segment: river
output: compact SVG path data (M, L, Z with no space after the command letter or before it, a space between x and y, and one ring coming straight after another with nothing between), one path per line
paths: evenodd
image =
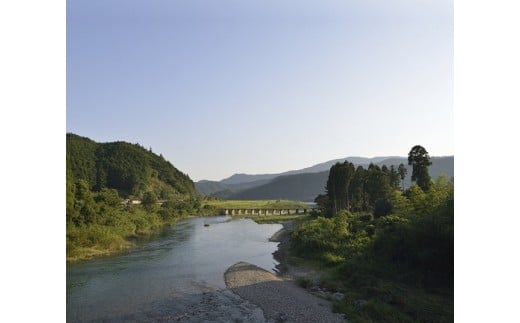
M228 267L239 261L245 261L274 272L277 264L272 255L277 248L278 243L268 241L269 237L282 228L281 224L264 224L260 225L249 219L232 219L228 217L198 217L180 221L174 226L166 228L159 236L148 242L141 242L137 247L118 255L67 265L67 322L107 321L145 321L153 317L153 321L170 320L175 317L180 318L189 307L193 309L196 303L203 303L204 299L225 288L223 274ZM224 298L229 299L235 305L241 302L232 295L224 294ZM222 307L225 302L221 300L214 307Z

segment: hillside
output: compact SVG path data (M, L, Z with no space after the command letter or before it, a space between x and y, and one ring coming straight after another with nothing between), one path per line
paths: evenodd
M196 188L199 193L203 195L213 195L222 198L226 198L240 191L256 187L267 183L280 176L308 173L314 173L328 171L332 165L338 162L342 162L346 160L355 164L356 165L368 165L371 163L377 163L381 161L393 157L375 157L371 158L359 157L348 157L331 160L298 170L293 170L280 173L270 174L235 174L219 181L214 181L202 180L195 183Z
M279 176L267 183L233 193L228 190L214 193L213 194L222 198L235 199L292 199L306 201L313 201L316 196L325 192L325 186L328 176L329 170L316 173L308 173ZM436 179L439 175L443 174L450 178L454 177L454 156L446 157L431 157L432 164L429 168L429 173L432 179ZM405 165L408 171L405 181L405 187L411 186L411 176L412 170L411 166L407 165L407 158L403 157L390 157L388 158L380 158L376 164L380 166L385 165L389 167L393 165L397 167L401 162ZM356 164L356 167L360 165L366 168L368 164ZM319 165L328 165L331 161ZM335 160L335 162L342 162L345 160ZM371 160L366 158L364 161ZM255 184L250 182L249 185Z
M272 175L275 176L264 179L257 179L250 182L246 180L245 182L233 183L224 183L221 181L214 181L202 180L195 183L195 187L198 193L202 195L212 195L220 198L225 199L232 195L241 191L259 186L265 184L269 183L276 175ZM257 176L255 175L246 175L249 176Z
M70 172L74 181L81 179L86 180L93 191L99 191L104 188L111 188L116 189L121 197L126 197L130 195L141 197L144 192L151 190L160 198L167 199L172 197L187 196L198 196L193 181L185 174L176 169L170 162L137 144L132 144L124 142L98 143L88 138L69 133L66 137L66 146L67 168Z
M404 181L407 188L411 185L412 167L408 165L408 157L376 157L372 158L356 157L349 157L342 159L336 159L298 170L289 171L278 174L266 174L258 175L236 174L221 181L200 181L194 184L201 195L213 195L225 199L294 199L306 201L312 201L319 194L323 194L330 167L338 162L348 161L357 166L367 167L371 163L381 166L385 165L389 168L392 164L397 168L401 163L406 166L408 173ZM454 156L431 157L432 164L429 168L430 176L434 179L443 173L449 178L454 177Z
M328 175L328 171L325 172L290 175L286 175L277 177L270 182L266 184L256 187L238 192L229 196L229 199L243 200L254 199L281 199L307 201L313 201L316 196L324 191L324 189Z

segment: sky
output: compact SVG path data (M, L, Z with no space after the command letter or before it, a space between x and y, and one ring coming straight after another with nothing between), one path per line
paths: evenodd
M67 0L67 66L66 130L102 142L121 140L139 144L161 154L194 180L208 179L219 180L235 173L274 173L307 167L328 160L350 156L406 156L413 145L425 146L431 156L454 155L453 80L453 2L444 0L263 1L137 0Z

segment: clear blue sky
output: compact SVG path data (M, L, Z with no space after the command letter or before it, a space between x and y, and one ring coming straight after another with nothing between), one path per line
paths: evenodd
M413 145L421 144L434 156L454 154L453 113L453 2L443 0L267 1L131 0L67 0L67 130L100 142L121 140L140 144L164 156L194 180L209 179L218 180L237 172L254 173L272 173L301 168L332 159L350 156L406 155Z

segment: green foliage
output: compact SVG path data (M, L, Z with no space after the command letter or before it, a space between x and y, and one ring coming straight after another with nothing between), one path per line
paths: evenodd
M297 285L298 285L303 288L307 289L313 286L313 281L307 278L303 277L297 277L295 281Z
M361 165L355 170L353 164L346 162L342 164L338 163L331 167L326 187L328 200L320 199L321 203L327 202L327 211L325 214L331 216L342 210L357 211L367 211L373 209L377 200L389 198L393 190L398 189L399 183L399 175L393 166L389 169L387 166L380 167L374 164L370 164L366 170Z
M430 187L431 183L431 179L428 172L428 167L432 164L429 157L428 153L425 148L419 145L415 145L410 151L408 157L408 165L412 165L412 175L411 179L424 191L428 191Z
M351 184L350 191L352 195L352 203L351 203L353 211L365 211L369 209L368 202L368 196L366 188L367 172L362 166L358 166L356 170L353 178Z
M454 197L453 182L441 176L435 182L431 182L427 191L415 184L405 193L399 190L391 190L375 204L374 217L369 213L354 213L340 212L331 218L319 217L303 223L292 232L292 254L312 262L317 261L328 270L321 283L328 288L340 290L345 293L345 300L335 302L335 309L347 314L349 321L358 322L448 322L453 321L453 290L454 250L453 211ZM368 179L371 171L374 178L384 178L385 168L373 168L364 171L364 178ZM372 199L374 192L368 189L364 193ZM390 208L381 204L392 204ZM340 235L336 232L347 232ZM346 230L340 230L346 225Z
M117 207L120 203L121 205L121 199L118 194L117 190L113 189L103 188L100 192L96 194L95 199L96 203L101 203L111 207Z
M387 198L381 198L383 199L379 199L375 202L374 211L374 217L377 218L382 217L380 216L385 216L391 213L393 209L393 205L391 200Z
M319 217L313 220L306 222L301 225L291 233L291 237L300 252L327 252L336 253L341 252L342 245L345 244L349 236L349 233L346 218L347 220L347 212L342 212L331 218Z
M67 134L67 171L66 184L67 204L66 209L67 231L67 260L77 260L105 254L132 246L131 239L137 236L151 234L167 223L171 223L184 216L195 213L199 210L200 206L193 182L186 175L181 173L165 160L140 146L121 142L102 144L71 134ZM142 205L126 205L119 195L130 197L129 193L136 197L142 197ZM161 207L157 205L158 197L167 198L168 202Z
M156 195L162 198L169 196L198 196L193 183L188 176L179 171L163 158L136 144L130 144L125 142L97 143L89 139L72 134L67 134L67 159L73 180L84 179L94 191L99 191L104 188L112 188L118 190L119 194L125 197L129 195L140 196L148 190L153 190Z
M157 198L156 194L152 191L148 191L143 194L142 203L142 204L145 208L150 209L157 203Z
M374 252L377 256L420 273L420 283L426 286L451 286L453 282L454 233L453 228L453 199L448 199L432 213L404 218L394 217L400 221L378 223L379 228L377 236L374 242Z
M367 171L366 180L366 192L368 196L368 203L372 208L378 199L385 198L388 196L391 191L390 181L389 177L388 170L384 171L378 166L373 164L370 164Z
M398 167L398 171L397 169L402 185L402 189L404 192L404 180L408 171L407 170L404 164L400 163Z
M282 223L286 221L298 219L303 219L307 217L306 215L298 215L294 214L292 215L264 215L260 216L256 215L244 215L234 216L234 218L248 218L259 224L274 223Z
M331 167L326 186L327 195L329 200L331 213L335 214L342 210L346 210L350 209L351 194L349 191L349 187L355 173L355 169L352 163L346 161L343 163L337 163Z

